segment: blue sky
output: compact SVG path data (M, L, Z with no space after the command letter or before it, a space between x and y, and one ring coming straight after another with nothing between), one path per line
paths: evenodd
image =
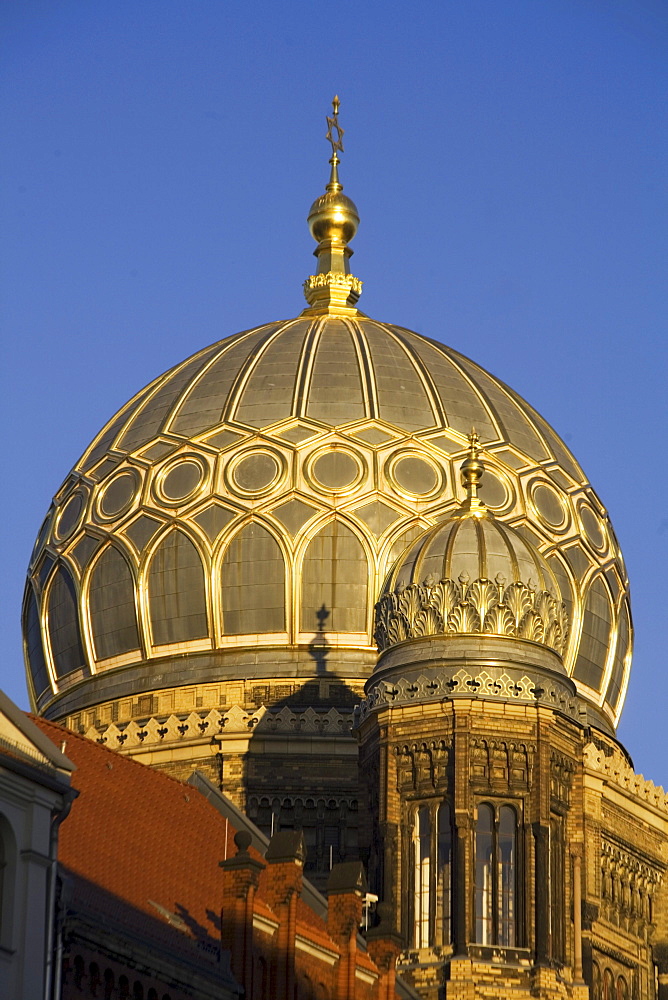
M0 12L3 153L0 159L4 446L2 504L4 533L0 685L25 708L19 616L26 562L51 496L99 427L141 386L203 345L262 322L295 315L302 307L301 283L313 266L305 215L327 178L324 116L338 91L346 136L341 178L362 215L352 270L366 283L361 307L372 316L416 329L467 354L514 387L549 420L573 450L610 512L631 576L636 645L630 691L619 732L640 771L668 786L665 575L668 562L667 327L668 7L658 0L480 0L401 3L225 2L221 0L4 0Z

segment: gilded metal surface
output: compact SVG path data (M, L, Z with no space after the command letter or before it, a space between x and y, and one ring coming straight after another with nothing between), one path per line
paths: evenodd
M350 274L348 261L353 252L347 244L355 237L359 223L359 215L354 202L343 193L343 186L339 181L337 151L343 152L343 131L338 122L339 100L336 96L333 100L333 116L327 116L328 131L327 139L331 144L332 150L330 178L324 194L314 201L308 214L308 223L312 235L318 244L315 254L318 259L317 273L308 277L303 286L304 295L311 308L304 311L311 316L327 312L337 315L356 315L355 307L362 290L362 282Z
M483 634L527 639L544 645L563 655L569 628L568 615L554 574L536 548L509 526L498 524L478 494L483 480L484 464L479 460L480 442L474 429L469 440L469 452L461 466L462 484L466 494L460 506L444 524L428 529L411 544L389 574L380 600L376 606L374 637L380 652L406 640L436 635Z
M369 319L353 307L360 285L348 271L349 245L359 220L354 204L342 192L334 147L330 183L311 209L308 222L317 241L318 271L311 279L311 308L295 319L267 324L224 339L200 351L141 390L100 432L57 492L31 556L24 608L25 648L34 707L55 717L102 701L160 687L161 671L175 673L188 655L212 682L218 669L229 679L234 657L252 649L257 672L271 671L278 653L299 662L299 676L354 677L374 666L373 608L391 566L412 539L453 513L465 496L458 473L474 425L485 470L479 500L539 551L557 582L572 623L562 658L582 697L613 727L618 721L628 680L632 634L626 571L606 512L571 453L547 423L516 393L458 352L409 330Z

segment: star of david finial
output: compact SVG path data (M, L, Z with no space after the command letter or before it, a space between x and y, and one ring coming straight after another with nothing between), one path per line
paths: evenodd
M332 156L336 158L337 151L344 152L343 140L344 130L339 126L338 119L338 115L340 104L339 96L334 96L332 103L333 115L326 117L328 128L326 138L330 143L332 147Z

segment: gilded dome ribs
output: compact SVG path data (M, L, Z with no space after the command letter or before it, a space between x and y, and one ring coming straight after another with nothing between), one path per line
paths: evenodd
M242 362L248 357L257 341L278 327L273 323L240 334L222 347L219 343L205 365L191 381L187 389L172 410L165 427L168 432L188 436L203 433L221 422L230 388Z
M393 335L402 345L408 354L419 375L436 419L436 423L440 426L449 424L449 420L442 401L429 371L419 354L398 329L392 330L386 327L387 332Z
M304 417L306 408L305 403L308 399L308 393L314 357L313 345L319 333L322 320L314 320L310 324L304 339L296 373L292 412L294 417Z
M238 376L229 392L227 405L222 416L223 420L236 421L257 427L274 422L276 417L269 416L262 418L262 407L263 401L271 406L269 400L275 387L271 385L261 387L256 396L246 399L252 381L256 375L260 375L259 369L267 355L281 338L299 324L299 320L292 320L282 324L259 343L240 368ZM246 416L252 416L252 420L245 419L242 415L247 406ZM287 374L291 375L288 367Z
M360 323L354 320L344 320L351 333L357 354L364 398L366 415L375 420L378 416L378 402L375 384L372 374L372 366L369 349Z

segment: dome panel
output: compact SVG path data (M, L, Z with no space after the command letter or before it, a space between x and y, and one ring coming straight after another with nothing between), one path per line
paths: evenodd
M201 558L193 542L181 531L177 529L171 531L159 544L151 560L148 576L148 594L153 644L158 646L206 638L208 634L204 574Z
M434 426L437 420L418 370L404 347L388 331L372 321L365 321L361 327L368 343L373 366L373 376L375 383L380 419L410 430L426 429Z
M600 689L608 651L613 620L613 610L607 590L601 577L595 577L587 592L583 622L577 658L573 674L574 678L596 691Z
M130 452L150 442L158 436L172 409L179 399L181 393L191 379L199 370L213 352L211 348L207 351L198 354L192 359L173 370L160 384L148 400L142 404L120 437L117 444L118 450Z
M547 448L531 422L517 403L514 395L505 391L505 387L463 356L459 356L458 360L476 383L493 408L498 419L503 427L506 439L511 441L523 452L538 462L545 461L551 457Z
M226 550L222 566L222 597L223 631L225 635L268 633L285 631L285 562L277 541L263 526L256 522L250 522L234 537Z
M73 579L65 566L61 564L57 568L49 586L48 607L48 630L55 673L59 678L78 670L84 670L86 662L81 641L78 615L76 591Z
M97 659L102 660L140 649L140 645L135 604L135 582L129 565L123 554L113 545L106 549L95 563L89 585L89 609L94 649Z
M173 433L188 436L195 436L219 424L224 418L230 392L243 367L253 357L257 345L267 339L280 325L272 324L241 334L215 345L212 361L191 384L184 393L169 428Z
M367 417L359 360L350 331L342 320L331 320L321 325L315 346L311 381L308 390L307 417L335 426Z
M422 360L430 375L438 392L445 412L446 424L466 437L474 426L484 440L494 440L499 434L481 397L474 389L464 374L451 359L425 339L409 331L401 329L400 333L402 337Z
M285 325L259 349L241 392L234 416L235 420L257 427L263 427L287 418L293 415L297 373L305 337L311 325L307 320Z
M327 631L362 633L367 630L366 613L368 602L368 573L367 558L362 545L351 529L335 518L322 528L309 544L304 557L302 573L302 608L300 628L304 632L317 632L323 628Z
M631 625L628 604L625 600L620 611L615 653L610 680L606 697L613 709L617 709L624 688L625 674L627 670L630 653Z
M34 692L37 699L49 686L49 677L42 644L41 632L37 602L32 587L28 583L26 606L24 616L24 628L26 655L30 668Z
M151 383L142 390L125 406L116 415L96 438L91 446L84 454L78 465L86 471L93 469L113 446L116 438L123 428L132 418L139 408L148 397L155 383ZM98 475L98 479L103 478Z

